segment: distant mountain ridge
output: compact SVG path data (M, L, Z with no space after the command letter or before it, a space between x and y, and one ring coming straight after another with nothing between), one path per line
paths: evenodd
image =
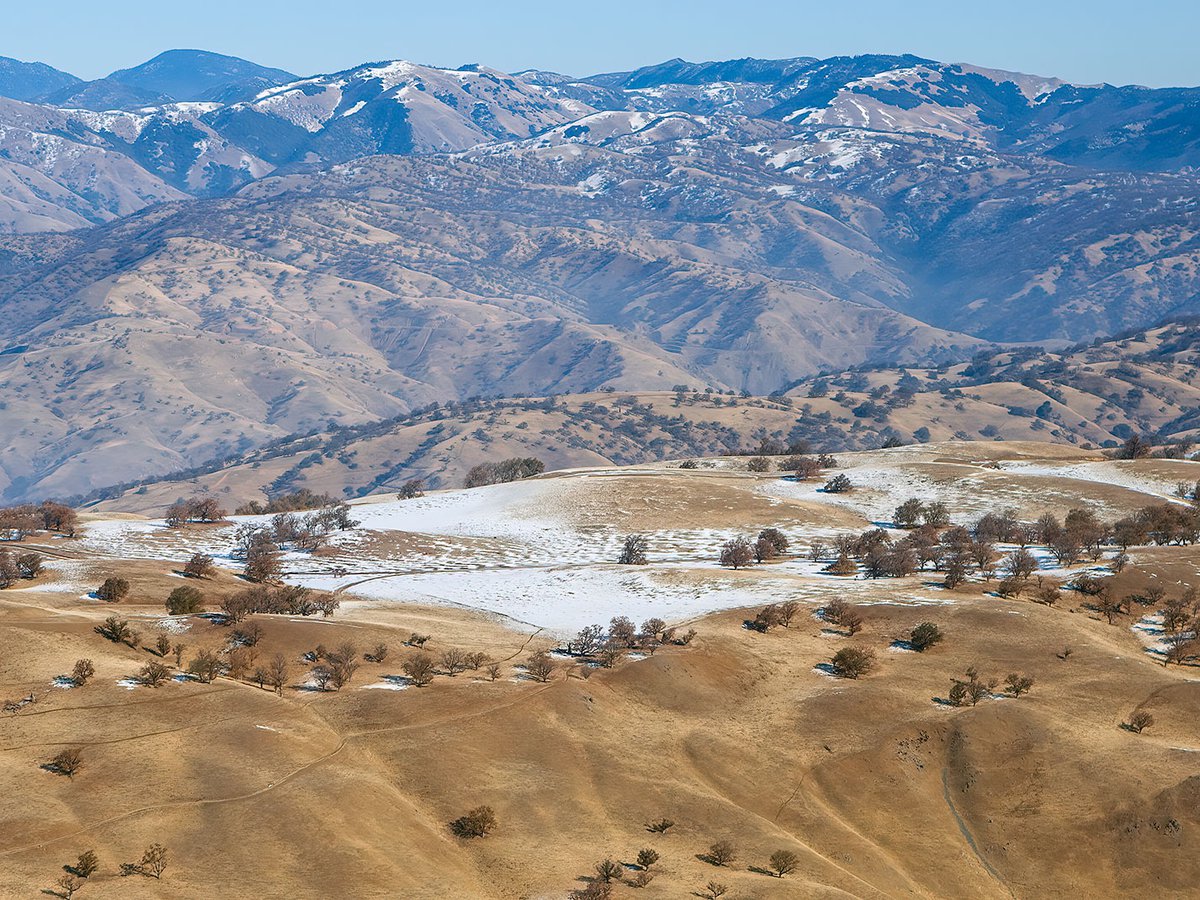
M0 387L8 398L0 422L12 436L0 457L0 489L12 496L83 492L113 481L115 469L159 474L329 423L355 424L398 415L427 403L475 396L668 389L677 384L767 394L820 372L877 363L917 367L963 361L993 342L1080 341L1195 310L1200 292L1200 145L1193 90L1092 87L910 56L873 56L691 63L678 59L636 71L579 78L536 70L514 75L479 66L445 69L392 60L263 87L254 79L283 77L218 57L184 87L192 97L243 93L107 112L0 99L0 233ZM195 57L183 52L76 91L175 92Z

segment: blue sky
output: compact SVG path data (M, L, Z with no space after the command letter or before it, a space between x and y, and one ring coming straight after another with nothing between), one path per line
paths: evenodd
M141 62L166 48L197 47L237 55L304 74L333 71L368 60L404 58L445 67L477 61L510 71L534 67L580 74L627 69L677 56L692 59L912 52L922 56L1061 77L1078 82L1140 83L1155 86L1200 84L1200 54L1193 49L1200 22L1200 4L1178 0L1146 0L1140 3L1011 0L1007 2L862 0L846 3L769 0L718 3L707 0L602 0L598 2L483 0L356 0L349 2L294 0L219 0L142 2L61 0L51 3L6 1L0 31L0 55L40 60L88 78Z

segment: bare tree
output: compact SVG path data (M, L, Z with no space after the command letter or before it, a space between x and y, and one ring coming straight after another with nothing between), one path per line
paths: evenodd
M537 652L526 661L526 670L529 676L542 683L549 682L557 668L555 662L544 652Z
M87 850L79 855L76 862L73 866L66 867L71 873L85 879L94 874L99 869L99 860L96 853L92 850Z
M405 674L416 687L424 686L429 684L433 679L435 671L434 661L430 654L423 652L410 654L403 662L401 667Z
M770 867L777 877L781 878L796 871L799 865L800 859L795 852L784 849L774 851L770 858Z
M156 660L152 660L144 665L137 675L137 682L150 687L156 688L168 681L171 676L170 670L164 665Z
M726 840L722 840L712 844L709 849L707 855L707 860L714 865L723 867L731 864L737 858L736 849L730 841Z
M70 678L75 685L82 686L94 675L95 671L94 666L91 660L86 658L81 658L75 662Z
M63 775L71 779L83 767L83 755L81 750L77 748L63 749L57 754L43 767L48 770Z
M719 559L720 565L737 569L749 566L754 558L754 549L748 540L742 536L725 542L722 546Z
M184 575L188 577L207 579L212 577L217 573L212 557L202 552L196 552L188 561L182 570Z
M624 539L622 550L618 558L618 563L624 565L645 565L648 561L647 557L648 541L644 535L630 535Z
M118 602L129 594L130 588L129 582L123 578L115 577L108 577L95 592L98 599L108 602Z
M54 884L54 888L46 892L63 898L63 900L71 900L75 894L84 884L83 880L73 873L67 872L59 876Z
M286 658L280 653L275 653L267 669L267 681L278 695L282 696L283 687L287 684L289 677L289 667Z
M440 661L442 668L452 677L467 669L468 665L466 653L458 648L448 648L441 654Z
M718 900L726 894L729 889L727 885L714 881L709 881L705 887L709 900Z

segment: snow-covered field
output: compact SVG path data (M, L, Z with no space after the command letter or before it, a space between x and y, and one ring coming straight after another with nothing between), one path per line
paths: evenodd
M815 541L827 542L842 529L824 525L819 514L807 525L781 525L800 556L746 573L720 569L715 559L723 541L754 530L731 527L642 529L649 541L649 566L633 567L615 565L624 535L620 511L634 493L656 472L632 470L574 471L554 477L467 490L437 492L414 500L366 500L352 504L358 527L334 535L329 550L316 555L294 552L285 555L285 578L289 582L343 593L343 601L426 603L467 608L501 617L515 627L565 633L624 614L637 621L654 616L678 624L715 610L753 606L789 598L819 606L836 595L858 602L941 603L948 596L932 584L939 577L928 573L897 581L835 578L824 573L801 552ZM856 487L850 494L826 494L821 480L749 479L737 482L747 502L779 506L784 520L790 504L827 505L862 516L861 528L877 523L886 527L897 504L910 497L947 502L959 522L969 522L1020 490L1022 477L1039 482L1046 476L1119 485L1158 498L1163 486L1106 463L1001 463L1016 476L1011 485L996 481L1002 470L969 462L922 467L916 448L910 453L893 451L887 460L865 453L842 468ZM264 517L238 517L228 525L169 530L161 521L118 519L91 523L81 541L96 555L183 561L201 550L229 569L241 567L229 554L239 525L270 521ZM612 523L587 524L579 514L580 497L618 497ZM1042 573L1064 578L1099 566L1089 563L1061 568L1044 549L1032 548ZM616 485L618 476L642 479Z

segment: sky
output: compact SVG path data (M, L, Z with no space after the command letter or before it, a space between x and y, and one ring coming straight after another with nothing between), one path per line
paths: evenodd
M1004 4L977 0L854 0L853 4L802 0L744 0L738 3L703 0L604 0L595 3L506 0L354 0L350 2L295 0L204 0L200 2L105 0L58 0L54 3L0 0L0 55L45 62L88 79L139 63L168 48L199 48L239 56L304 75L336 71L367 61L401 58L444 67L478 62L507 71L538 68L578 75L630 69L676 57L694 60L909 52L947 62L962 62L1061 78L1080 83L1200 86L1200 55L1193 41L1200 26L1200 5L1193 0L1143 0L1140 4L1107 0L1008 0Z

